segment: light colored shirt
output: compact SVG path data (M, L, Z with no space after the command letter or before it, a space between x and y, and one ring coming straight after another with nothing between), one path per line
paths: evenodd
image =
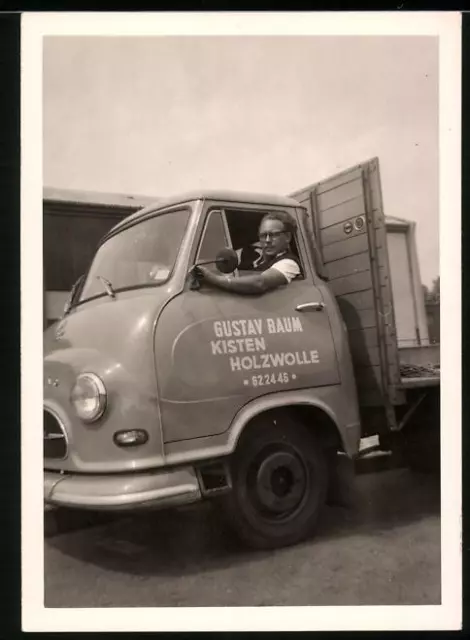
M286 259L281 259L275 263L269 268L275 269L284 275L288 284L296 277L300 274L300 269L297 263L293 260L289 258L284 258Z

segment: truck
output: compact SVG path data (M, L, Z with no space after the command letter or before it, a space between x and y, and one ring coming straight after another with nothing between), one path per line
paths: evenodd
M440 382L438 345L398 346L378 158L374 158L288 196L221 191L201 191L161 200L132 214L113 227L101 241L87 272L75 283L61 320L44 332L44 502L59 508L132 512L181 506L214 499L241 540L252 548L275 548L297 543L312 535L338 483L339 460L357 461L366 454L359 444L365 438L375 436L375 450L387 452L417 471L440 471ZM194 266L203 264L236 278L245 273L239 259L242 248L255 245L261 218L274 210L290 214L298 225L290 247L301 265L301 276L284 287L256 296L243 296L195 284Z

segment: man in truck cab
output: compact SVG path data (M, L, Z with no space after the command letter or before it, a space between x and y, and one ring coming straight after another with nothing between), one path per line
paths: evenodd
M300 268L298 259L291 250L291 243L296 230L296 220L286 212L277 211L269 213L263 217L259 229L259 246L261 250L261 257L254 255L249 264L242 267L256 272L252 275L246 275L235 278L217 274L202 266L195 267L194 274L199 282L227 291L243 295L259 295L289 283L300 275ZM242 253L241 263L245 261Z

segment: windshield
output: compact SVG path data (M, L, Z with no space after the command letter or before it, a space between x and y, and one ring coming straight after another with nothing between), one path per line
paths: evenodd
M107 295L102 281L107 280L115 292L126 288L161 284L167 281L173 269L179 248L182 242L190 212L187 208L152 217L118 233L107 240L98 250L92 264L80 295L79 302L100 295Z

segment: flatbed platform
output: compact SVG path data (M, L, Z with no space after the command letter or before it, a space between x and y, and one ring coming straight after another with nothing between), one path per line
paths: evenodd
M440 385L440 376L423 376L419 377L411 377L401 378L401 381L398 387L404 389L423 387L438 386Z

